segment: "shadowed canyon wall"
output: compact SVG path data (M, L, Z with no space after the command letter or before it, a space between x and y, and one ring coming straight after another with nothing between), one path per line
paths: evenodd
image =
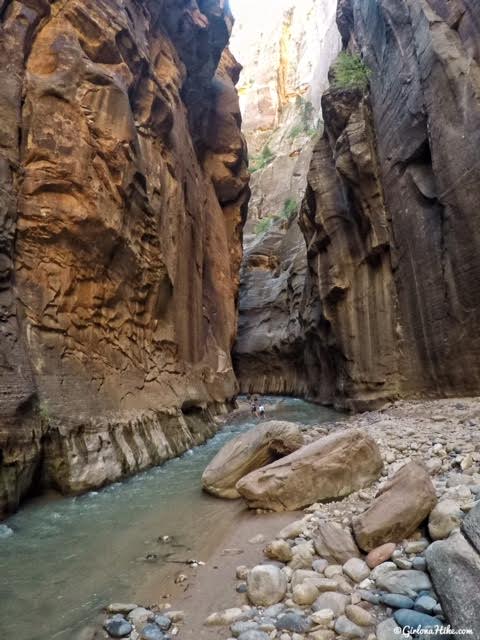
M304 322L310 344L307 361L312 397L356 409L366 408L396 396L474 394L480 390L480 212L480 83L479 48L480 5L466 0L341 0L338 10L338 22L345 48L360 52L371 71L369 96L355 90L330 89L323 98L325 133L315 148L300 220L308 243L309 286L306 293Z
M220 0L72 0L68 2L37 0L0 0L0 262L1 266L0 457L0 515L14 508L33 484L57 487L65 492L86 490L159 462L202 441L216 430L214 416L238 390L229 354L236 331L236 302L248 189L245 142L240 131L241 118L235 86L241 68L226 48L233 21L227 4Z
M344 48L361 55L370 72L369 91L334 84L323 96L322 107L325 130L315 145L299 220L307 245L307 271L303 293L288 276L292 260L254 248L249 269L247 252L244 269L259 288L258 300L267 299L272 314L261 314L247 286L240 299L247 301L245 316L241 311L236 363L242 388L253 391L300 391L313 400L355 410L369 409L395 397L476 394L480 389L480 151L480 69L479 44L480 4L467 0L339 0L337 21ZM301 348L282 382L277 365L269 368L268 357L261 358L259 367L244 357L249 340L278 362L285 345ZM296 302L279 346L269 323L274 313L282 315L285 304L273 283L283 279ZM268 281L251 273L268 267L274 279ZM259 317L256 327L249 319Z

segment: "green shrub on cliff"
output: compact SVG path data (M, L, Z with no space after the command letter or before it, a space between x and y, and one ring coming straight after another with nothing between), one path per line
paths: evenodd
M333 86L337 88L357 88L365 91L368 87L371 70L366 66L359 54L352 54L342 51L333 65L334 79Z
M50 422L51 418L51 414L50 409L47 402L44 401L40 402L40 403L37 408L39 417L41 422L43 426L48 426Z
M312 138L318 131L319 122L316 118L315 109L312 103L301 96L296 96L296 109L298 113L298 120L292 127L287 137L292 141L302 134Z
M270 217L266 217L261 219L257 222L257 223L254 230L256 235L259 235L266 232L270 227L272 225L273 219Z
M285 220L289 220L297 212L298 206L297 202L292 198L288 198L284 203L280 214L280 218Z
M251 158L250 167L250 172L253 173L264 168L270 164L274 159L275 155L267 144L262 150L258 156Z

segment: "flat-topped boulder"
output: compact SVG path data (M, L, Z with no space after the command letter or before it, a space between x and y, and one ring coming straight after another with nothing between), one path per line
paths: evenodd
M437 503L436 493L429 474L422 465L412 462L402 467L383 488L381 492L368 509L358 517L353 520L353 529L357 544L363 550L368 552L387 542L399 542L409 537L428 516Z
M233 499L240 497L236 486L237 482L247 474L299 449L303 444L303 437L297 424L284 421L268 421L246 432L239 435L227 443L216 455L204 471L202 478L203 488L208 492L219 497Z
M380 451L374 440L363 431L355 429L350 429L330 435L305 446L289 455L249 474L240 480L236 486L239 493L244 497L251 508L262 508L276 511L295 510L319 501L343 497L372 483L380 474L383 466Z

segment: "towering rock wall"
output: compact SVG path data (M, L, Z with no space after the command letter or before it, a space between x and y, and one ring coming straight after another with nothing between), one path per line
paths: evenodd
M239 130L241 120L235 86L241 68L226 48L233 21L224 0L69 0L0 0L0 255L2 287L0 293L0 515L15 506L33 484L44 483L68 491L84 491L170 457L207 438L214 428L212 413L238 390L229 355L236 329L236 301L244 215L249 192L245 142Z
M360 52L371 71L369 96L355 89L331 88L323 98L325 133L315 149L300 220L308 245L309 272L302 324L309 344L307 362L310 397L359 410L399 395L444 395L478 393L480 386L480 213L480 51L480 4L465 0L339 0L338 22L345 48Z
M316 138L321 127L320 101L322 93L328 85L328 68L340 49L340 37L336 24L336 2L332 0L280 0L279 4L267 3L255 12L254 22L247 3L235 29L232 45L242 52L243 71L239 86L245 133L249 144L252 194L246 230L239 307L239 331L234 353L234 365L243 391L250 391L304 395L307 389L303 360L304 338L300 324L300 311L307 268L306 245L297 223L297 214L306 186L306 178Z

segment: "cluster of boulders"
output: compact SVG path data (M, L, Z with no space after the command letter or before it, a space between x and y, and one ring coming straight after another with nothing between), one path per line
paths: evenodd
M217 496L232 498L242 496L246 500L249 507L275 511L294 510L307 506L316 501L343 497L370 484L379 477L383 466L379 448L375 442L366 432L354 429L342 430L304 445L298 424L274 421L238 436L222 448L205 470L202 479L204 489ZM271 461L275 455L278 459Z
M107 617L103 626L111 638L129 638L129 640L170 640L178 635L179 629L177 624L183 620L185 614L181 611L161 611L146 608L133 603L112 603L107 608Z
M480 515L479 434L480 403L474 400L456 402L400 403L386 411L367 414L355 420L355 429L348 423L305 431L304 439L313 441L304 448L322 451L321 441L331 442L330 430L335 429L338 438L373 439L380 450L384 465L381 478L344 499L311 504L304 517L285 528L264 549L265 560L253 568L237 567L237 592L246 596L246 601L231 609L213 613L206 621L206 625L228 625L230 637L242 640L328 640L354 638L369 640L392 640L420 629L430 637L448 637L448 624L453 629L472 630L471 638L480 633ZM290 476L303 467L300 460L286 471L282 465L291 455L272 466L280 470L280 487L293 486ZM269 486L272 463L260 483ZM307 476L309 491L315 490L315 478ZM274 503L275 495L271 487L263 492ZM356 476L353 463L350 474Z

